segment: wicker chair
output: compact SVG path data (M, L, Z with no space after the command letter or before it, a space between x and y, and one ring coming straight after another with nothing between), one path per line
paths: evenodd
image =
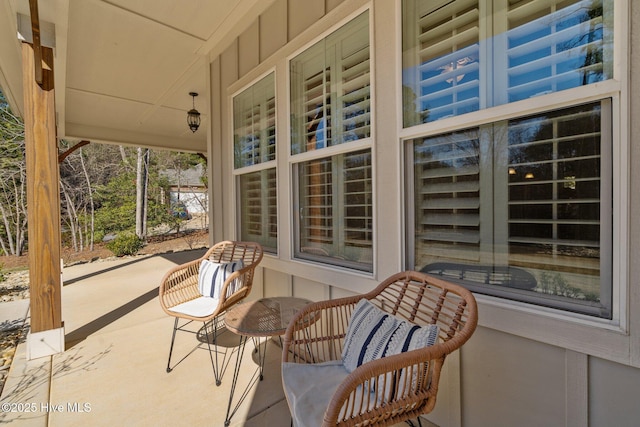
M472 293L462 287L419 272L403 272L390 277L368 294L313 303L298 312L288 325L283 344L283 386L292 415L293 424L297 426L321 426L392 425L431 412L435 405L440 373L446 356L457 349L469 339L477 326L477 305ZM380 358L362 364L349 373L343 365L342 357L349 321L358 302L364 297L385 312L414 325L438 325L437 342L433 345Z
M164 311L170 316L175 317L174 326L166 371L171 373L171 358L177 330L200 335L203 328L217 385L221 384L222 373L218 359L217 333L222 321L220 317L228 309L248 296L252 287L255 268L263 257L263 250L259 244L251 242L223 241L214 245L199 259L174 267L166 273L159 287L159 300ZM199 288L199 273L201 264L204 259L218 263L228 263L242 260L241 268L228 276L219 291L219 298L214 298L203 296ZM203 327L199 332L185 327L193 321L203 322ZM213 352L211 346L212 342L214 346Z

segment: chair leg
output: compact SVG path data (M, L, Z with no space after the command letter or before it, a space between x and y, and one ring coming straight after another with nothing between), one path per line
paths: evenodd
M175 320L173 330L171 343L168 360L166 371L168 373L169 373L173 370L170 366L170 364L172 353L173 348L178 325L178 319L176 316Z
M211 361L214 373L215 380L217 386L221 386L221 374L219 365L218 360L217 337L217 318L214 318L212 322L213 336L213 349L212 351L211 341L209 333L207 326L207 322L204 322L205 333ZM214 359L213 352L215 355L215 362Z
M216 317L212 322L211 326L214 332L210 333L207 322L203 322L203 326L205 333L205 338L207 342L210 358L217 386L221 386L221 381L222 373L218 358L217 337L217 324L218 318ZM170 348L166 371L168 373L172 371L171 362L172 354L176 336L176 334L179 328L179 318L176 317L174 323ZM222 369L224 366L224 360L223 358ZM213 343L213 349L212 346L212 341ZM214 352L215 354L215 360L214 357Z

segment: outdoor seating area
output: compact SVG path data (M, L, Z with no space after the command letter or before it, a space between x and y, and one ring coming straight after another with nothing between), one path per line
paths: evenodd
M0 315L12 338L0 350L0 424L48 426L125 425L303 426L374 425L446 427L637 426L640 413L640 265L634 258L640 247L640 171L640 85L636 77L640 57L640 0L211 0L203 2L100 0L5 0L0 10L0 121L3 223L0 227L0 280L29 265L24 297ZM186 252L166 240L163 250L145 251L160 230L182 237ZM184 221L201 220L201 233L186 233Z
M207 257L205 249L151 256L126 258L75 265L64 270L63 305L65 320L67 348L63 354L27 361L25 355L25 344L20 344L1 402L15 407L15 411L4 411L0 416L0 422L11 422L17 425L184 425L187 421L190 425L285 426L291 424L291 416L283 390L281 374L282 341L278 339L295 313L310 301L293 298L263 298L261 289L255 289L247 298L242 310L236 310L228 323L231 330L217 337L218 350L230 354L220 366L221 383L216 386L216 377L208 367L211 353L203 341L210 341L203 335L181 337L172 344L174 352L188 357L176 358L174 365L180 368L168 376L165 364L173 319L162 312L158 299L158 287L167 271L174 272L182 265ZM475 301L466 314L445 302L449 328L440 328L440 334L445 336L465 323L474 329ZM447 345L444 353L439 353L428 377L437 385L438 364L453 347ZM257 328L257 321L261 326L243 341L235 333ZM275 305L279 306L277 322L263 320L274 312ZM429 323L426 313L418 309L420 323ZM294 346L291 355L300 360L300 346ZM239 318L245 316L254 326L241 325ZM236 406L228 419L234 389ZM250 319L249 313L262 313L263 319ZM402 308L398 315L408 319L411 315ZM427 292L426 300L438 304L431 293ZM290 330L285 345L294 345ZM319 328L323 321L319 317L314 321ZM406 293L415 299L415 289ZM254 345L244 345L251 336ZM278 334L272 340L266 337L272 334ZM464 342L467 338L450 340Z
M175 340L174 354L189 354L170 375L165 370L174 321L162 311L158 300L158 286L165 273L172 268L203 256L206 250L194 250L153 256L126 258L75 265L64 269L64 284L62 292L67 346L65 353L26 362L26 344L20 344L1 398L2 404L12 404L17 411L0 412L0 422L20 426L203 425L224 426L234 364L224 366L221 386L216 386L207 348L196 348L200 343L196 337L186 335ZM262 340L260 345L269 347L265 362L267 375L254 387L232 419L231 426L287 426L291 422L282 390L280 372L280 347L271 341ZM239 341L236 335L226 332L217 344L226 347L235 359ZM258 364L253 345L247 345L243 358L246 367ZM238 379L238 387L243 387L249 379L243 370ZM254 290L251 298L259 298L260 290Z

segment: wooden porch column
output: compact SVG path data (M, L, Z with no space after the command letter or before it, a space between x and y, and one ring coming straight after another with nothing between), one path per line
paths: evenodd
M22 58L24 101L25 147L27 182L28 247L30 280L30 302L31 330L27 342L28 359L46 356L64 351L64 331L61 317L60 206L58 156L55 115L53 67L53 49L41 46L42 60L42 84L37 84L34 49L30 43L22 43Z

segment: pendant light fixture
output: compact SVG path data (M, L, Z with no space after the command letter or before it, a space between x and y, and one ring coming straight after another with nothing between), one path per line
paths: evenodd
M191 131L195 133L199 127L200 123L200 114L195 108L195 98L199 94L195 92L190 92L189 94L193 99L193 108L187 112L187 122L189 127Z

